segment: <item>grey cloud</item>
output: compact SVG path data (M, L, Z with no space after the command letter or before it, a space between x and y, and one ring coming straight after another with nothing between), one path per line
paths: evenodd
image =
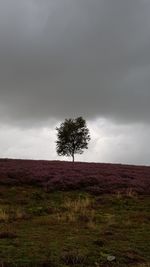
M150 122L150 107L149 103L150 93L149 87L150 81L150 32L149 28L150 22L150 2L142 0L67 0L34 1L30 0L0 0L0 118L1 122L7 122L17 124L36 123L54 118L59 119L70 116L82 115L89 119L96 117L103 117L116 120L120 122Z

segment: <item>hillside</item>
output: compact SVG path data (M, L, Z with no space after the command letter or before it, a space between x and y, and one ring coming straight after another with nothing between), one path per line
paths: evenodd
M122 165L118 164L83 163L79 162L47 161L23 160L1 159L0 162L0 266L5 267L69 267L73 266L82 267L150 267L150 207L150 167Z
M113 193L120 192L125 193L130 190L140 194L150 194L150 167L142 166L137 166L117 164L89 163L76 162L74 163L70 162L58 161L27 160L5 159L0 159L0 184L7 185L35 185L43 187L45 190L50 191L57 189L62 190L68 190L83 189L89 192L96 194L109 193Z

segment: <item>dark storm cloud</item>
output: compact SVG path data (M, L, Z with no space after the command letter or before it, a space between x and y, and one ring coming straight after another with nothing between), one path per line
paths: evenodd
M64 117L82 115L87 118L102 117L128 122L149 122L150 104L149 106L150 92L150 1L140 0L53 0L45 1L19 0L0 0L0 115L1 122L23 123L44 121L53 118L59 119Z

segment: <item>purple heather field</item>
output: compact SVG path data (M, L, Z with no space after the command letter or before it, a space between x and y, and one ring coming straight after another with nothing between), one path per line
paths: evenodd
M0 184L12 185L19 185L23 184L30 185L35 185L43 187L46 191L57 190L84 190L91 193L96 194L114 193L118 192L125 193L130 190L131 190L139 194L150 194L150 167L143 166L139 166L116 164L91 163L75 162L76 163L61 161L25 160L8 159L0 159Z

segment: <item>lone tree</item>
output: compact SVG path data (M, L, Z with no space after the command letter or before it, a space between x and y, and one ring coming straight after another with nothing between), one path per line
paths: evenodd
M58 140L56 142L56 150L58 155L63 156L72 156L72 160L74 163L74 155L77 154L81 154L83 153L83 149L87 149L88 147L88 142L90 141L90 137L89 130L86 125L86 121L81 117L79 117L75 119L65 119L65 121L59 125L61 126L56 128L57 132L57 136Z

